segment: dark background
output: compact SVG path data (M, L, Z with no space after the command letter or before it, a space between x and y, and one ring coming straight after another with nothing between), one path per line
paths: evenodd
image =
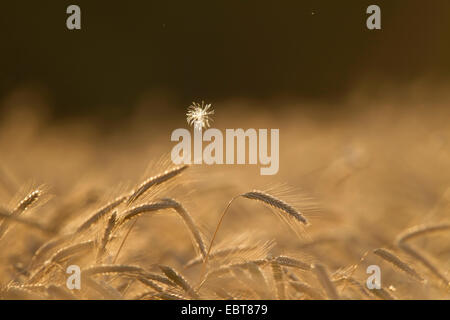
M366 81L390 83L394 86L424 78L441 83L450 79L450 0L412 0L367 1L363 0L229 1L104 1L96 0L76 1L1 1L0 8L0 33L1 41L0 64L0 99L20 87L31 87L46 93L54 116L104 115L118 117L129 114L139 98L146 93L164 92L184 107L193 100L219 101L230 98L266 99L276 97L287 97L323 101L336 101L348 94L354 86ZM382 11L382 31L369 31L366 27L366 7L371 4L378 4ZM77 31L66 30L66 7L75 3L81 7L82 30Z

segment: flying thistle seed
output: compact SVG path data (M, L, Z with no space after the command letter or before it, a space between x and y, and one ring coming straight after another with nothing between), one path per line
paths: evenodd
M191 106L188 107L188 112L186 113L187 117L187 121L189 125L194 125L195 130L200 130L203 128L207 128L210 126L209 122L213 120L209 116L215 113L211 108L211 104L206 104L206 106L202 100L201 106L199 103L193 102Z

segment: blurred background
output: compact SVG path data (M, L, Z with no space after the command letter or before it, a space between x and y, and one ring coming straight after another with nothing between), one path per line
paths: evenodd
M27 95L37 104L45 104L50 118L95 116L105 121L123 119L140 107L161 115L168 113L164 106L183 109L192 101L203 100L215 103L232 99L253 99L258 108L277 107L266 101L285 99L312 102L301 107L334 111L357 87L366 86L368 94L376 95L387 89L421 81L439 87L450 81L450 2L446 0L408 0L386 1L359 0L245 1L134 1L129 2L93 1L3 1L0 5L1 68L0 89L1 109L9 108L6 100L18 92ZM366 28L366 8L372 4L379 4L382 12L382 31L371 31ZM66 7L74 3L81 7L82 30L71 31L66 28Z

